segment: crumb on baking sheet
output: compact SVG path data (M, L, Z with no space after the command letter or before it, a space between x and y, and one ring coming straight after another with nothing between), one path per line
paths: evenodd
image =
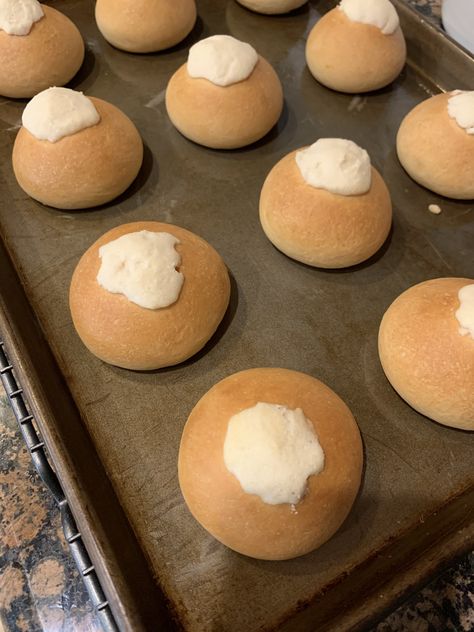
M434 204L430 204L428 207L428 210L432 213L437 215L441 213L442 211L441 207L438 205Z

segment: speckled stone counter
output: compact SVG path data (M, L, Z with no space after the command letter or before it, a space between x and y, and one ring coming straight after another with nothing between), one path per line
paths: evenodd
M59 513L51 496L35 471L4 390L0 382L0 632L69 631L97 632L102 629L96 619L81 579L78 574L63 535Z
M93 611L81 579L77 572L62 533L59 514L50 495L35 472L3 389L0 384L0 632L60 632L98 632L102 629ZM474 555L469 555L380 623L373 632L466 632L474 630ZM428 19L440 25L441 0L413 0L412 4Z
M442 0L411 0L407 3L415 7L418 10L427 18L438 26L441 26L441 8Z

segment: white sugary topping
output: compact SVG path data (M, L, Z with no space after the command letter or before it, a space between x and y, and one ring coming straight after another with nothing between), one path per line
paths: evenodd
M79 92L65 88L52 87L39 93L27 104L22 117L22 125L39 140L46 140L54 143L66 136L72 135L86 128L97 124L100 120L100 116L91 100Z
M233 416L229 422L224 445L224 461L227 468L237 479L245 492L258 495L266 504L279 504L286 503L294 505L300 501L306 490L308 477L321 472L324 467L324 454L312 425L300 408L293 410L284 406L266 403L257 403L254 407L248 408Z
M123 294L131 301L142 307L149 309L157 309L169 306L178 300L184 279L183 274L175 269L181 262L181 258L175 247L180 241L171 234L164 232L152 232L144 230L138 232L128 233L98 248L101 261L101 266L97 276L97 281L102 287L110 292Z
M0 29L10 35L24 36L29 33L34 23L40 20L44 15L43 9L37 0L0 0Z
M296 162L302 176L306 183L316 188L325 189L333 193L347 196L365 194L371 187L371 164L369 156L366 151L350 140L324 138L317 141L309 147L296 153Z
M252 46L227 35L215 35L198 42L190 48L187 65L187 73L194 78L204 78L219 86L224 87L247 79L253 71L258 61L258 54Z
M463 287L459 290L458 295L460 306L455 315L460 325L459 332L462 335L470 335L474 340L474 283Z
M456 123L469 134L474 134L474 91L454 91L452 96L448 99L448 113L451 118L455 119Z
M399 20L398 15L392 3L388 0L342 0L338 6L346 15L352 21L376 26L386 35L392 34L396 30L399 25Z

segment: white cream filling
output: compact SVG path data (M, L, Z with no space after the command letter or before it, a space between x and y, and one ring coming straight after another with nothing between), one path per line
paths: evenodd
M300 408L293 410L285 406L259 402L254 406L232 416L229 422L224 444L224 462L227 469L235 476L246 493L258 495L266 504L285 504L296 505L305 494L308 477L319 473L324 469L324 453L311 423Z
M347 196L365 194L371 187L371 162L367 152L350 140L325 138L317 141L309 147L297 152L295 159L300 172L306 183L316 188L325 189L333 193Z
M22 118L22 125L39 140L46 140L53 143L66 136L72 135L86 128L97 124L100 120L100 116L91 100L79 92L65 88L52 87L37 94L26 106Z
M460 326L458 331L462 335L470 335L474 340L474 283L463 287L459 290L458 295L460 306L455 314Z
M0 29L10 35L25 36L29 33L34 23L40 20L44 15L43 9L37 0L0 0Z
M100 247L99 252L101 264L97 277L98 283L109 292L123 294L131 301L142 307L149 309L157 309L169 306L177 301L184 281L183 274L175 269L181 264L181 258L175 247L180 241L171 234L164 232L143 231L128 233Z
M399 20L398 15L392 3L388 0L341 0L338 8L344 12L351 21L372 25L377 27L386 35L392 34L399 27Z
M457 124L469 134L474 134L474 91L454 91L448 101L448 115L455 120Z
M187 73L194 78L204 78L217 85L223 87L231 85L247 79L253 71L258 61L258 54L252 46L227 35L215 35L200 41L193 45L190 49L187 64Z

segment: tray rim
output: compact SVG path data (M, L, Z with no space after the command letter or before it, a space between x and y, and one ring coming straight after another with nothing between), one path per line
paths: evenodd
M0 269L5 277L6 285L16 293L12 303L8 303L3 286L0 298L0 332L3 336L5 347L35 419L74 516L120 629L133 631L150 630L149 623L160 621L160 629L181 629L179 622L174 616L173 608L153 578L144 553L108 479L110 497L116 516L120 517L120 526L133 540L146 584L136 593L126 581L127 575L107 534L104 524L104 509L91 506L87 493L91 489L85 471L72 457L67 448L68 443L60 432L60 419L56 416L57 406L54 399L57 392L43 380L44 363L38 359L38 350L32 351L29 339L34 339L51 371L49 376L56 385L62 385L62 404L76 424L75 433L93 451L95 472L105 475L105 471L56 360L39 324L38 318L28 300L4 238L0 234ZM456 520L448 539L442 540L444 556L426 555L439 545L438 539L424 549L421 556L407 558L408 566L393 579L382 580L372 588L365 601L357 606L354 597L347 612L342 612L336 596L334 609L339 616L320 622L319 630L363 630L374 623L404 600L408 593L423 585L454 560L474 547L474 518L471 501L471 511ZM438 510L426 517L422 527L410 528L394 542L385 543L368 559L352 569L345 579L331 587L324 593L326 601L338 585L345 585L362 566L369 566L396 548L396 544L416 530L421 529L421 533L432 534L442 516L447 519L457 509L465 508L465 499L474 499L474 483L454 496ZM308 620L320 606L317 593L307 604L302 604L279 622L278 629L292 631L307 629L310 622L314 626L315 619ZM399 0L392 0L400 15L409 15L441 38L451 51L460 52L474 63L474 57L434 24L425 20L415 9ZM28 314L26 323L18 323L15 317L18 309ZM381 589L385 591L382 599L379 593ZM150 602L149 596L154 596L156 601Z

